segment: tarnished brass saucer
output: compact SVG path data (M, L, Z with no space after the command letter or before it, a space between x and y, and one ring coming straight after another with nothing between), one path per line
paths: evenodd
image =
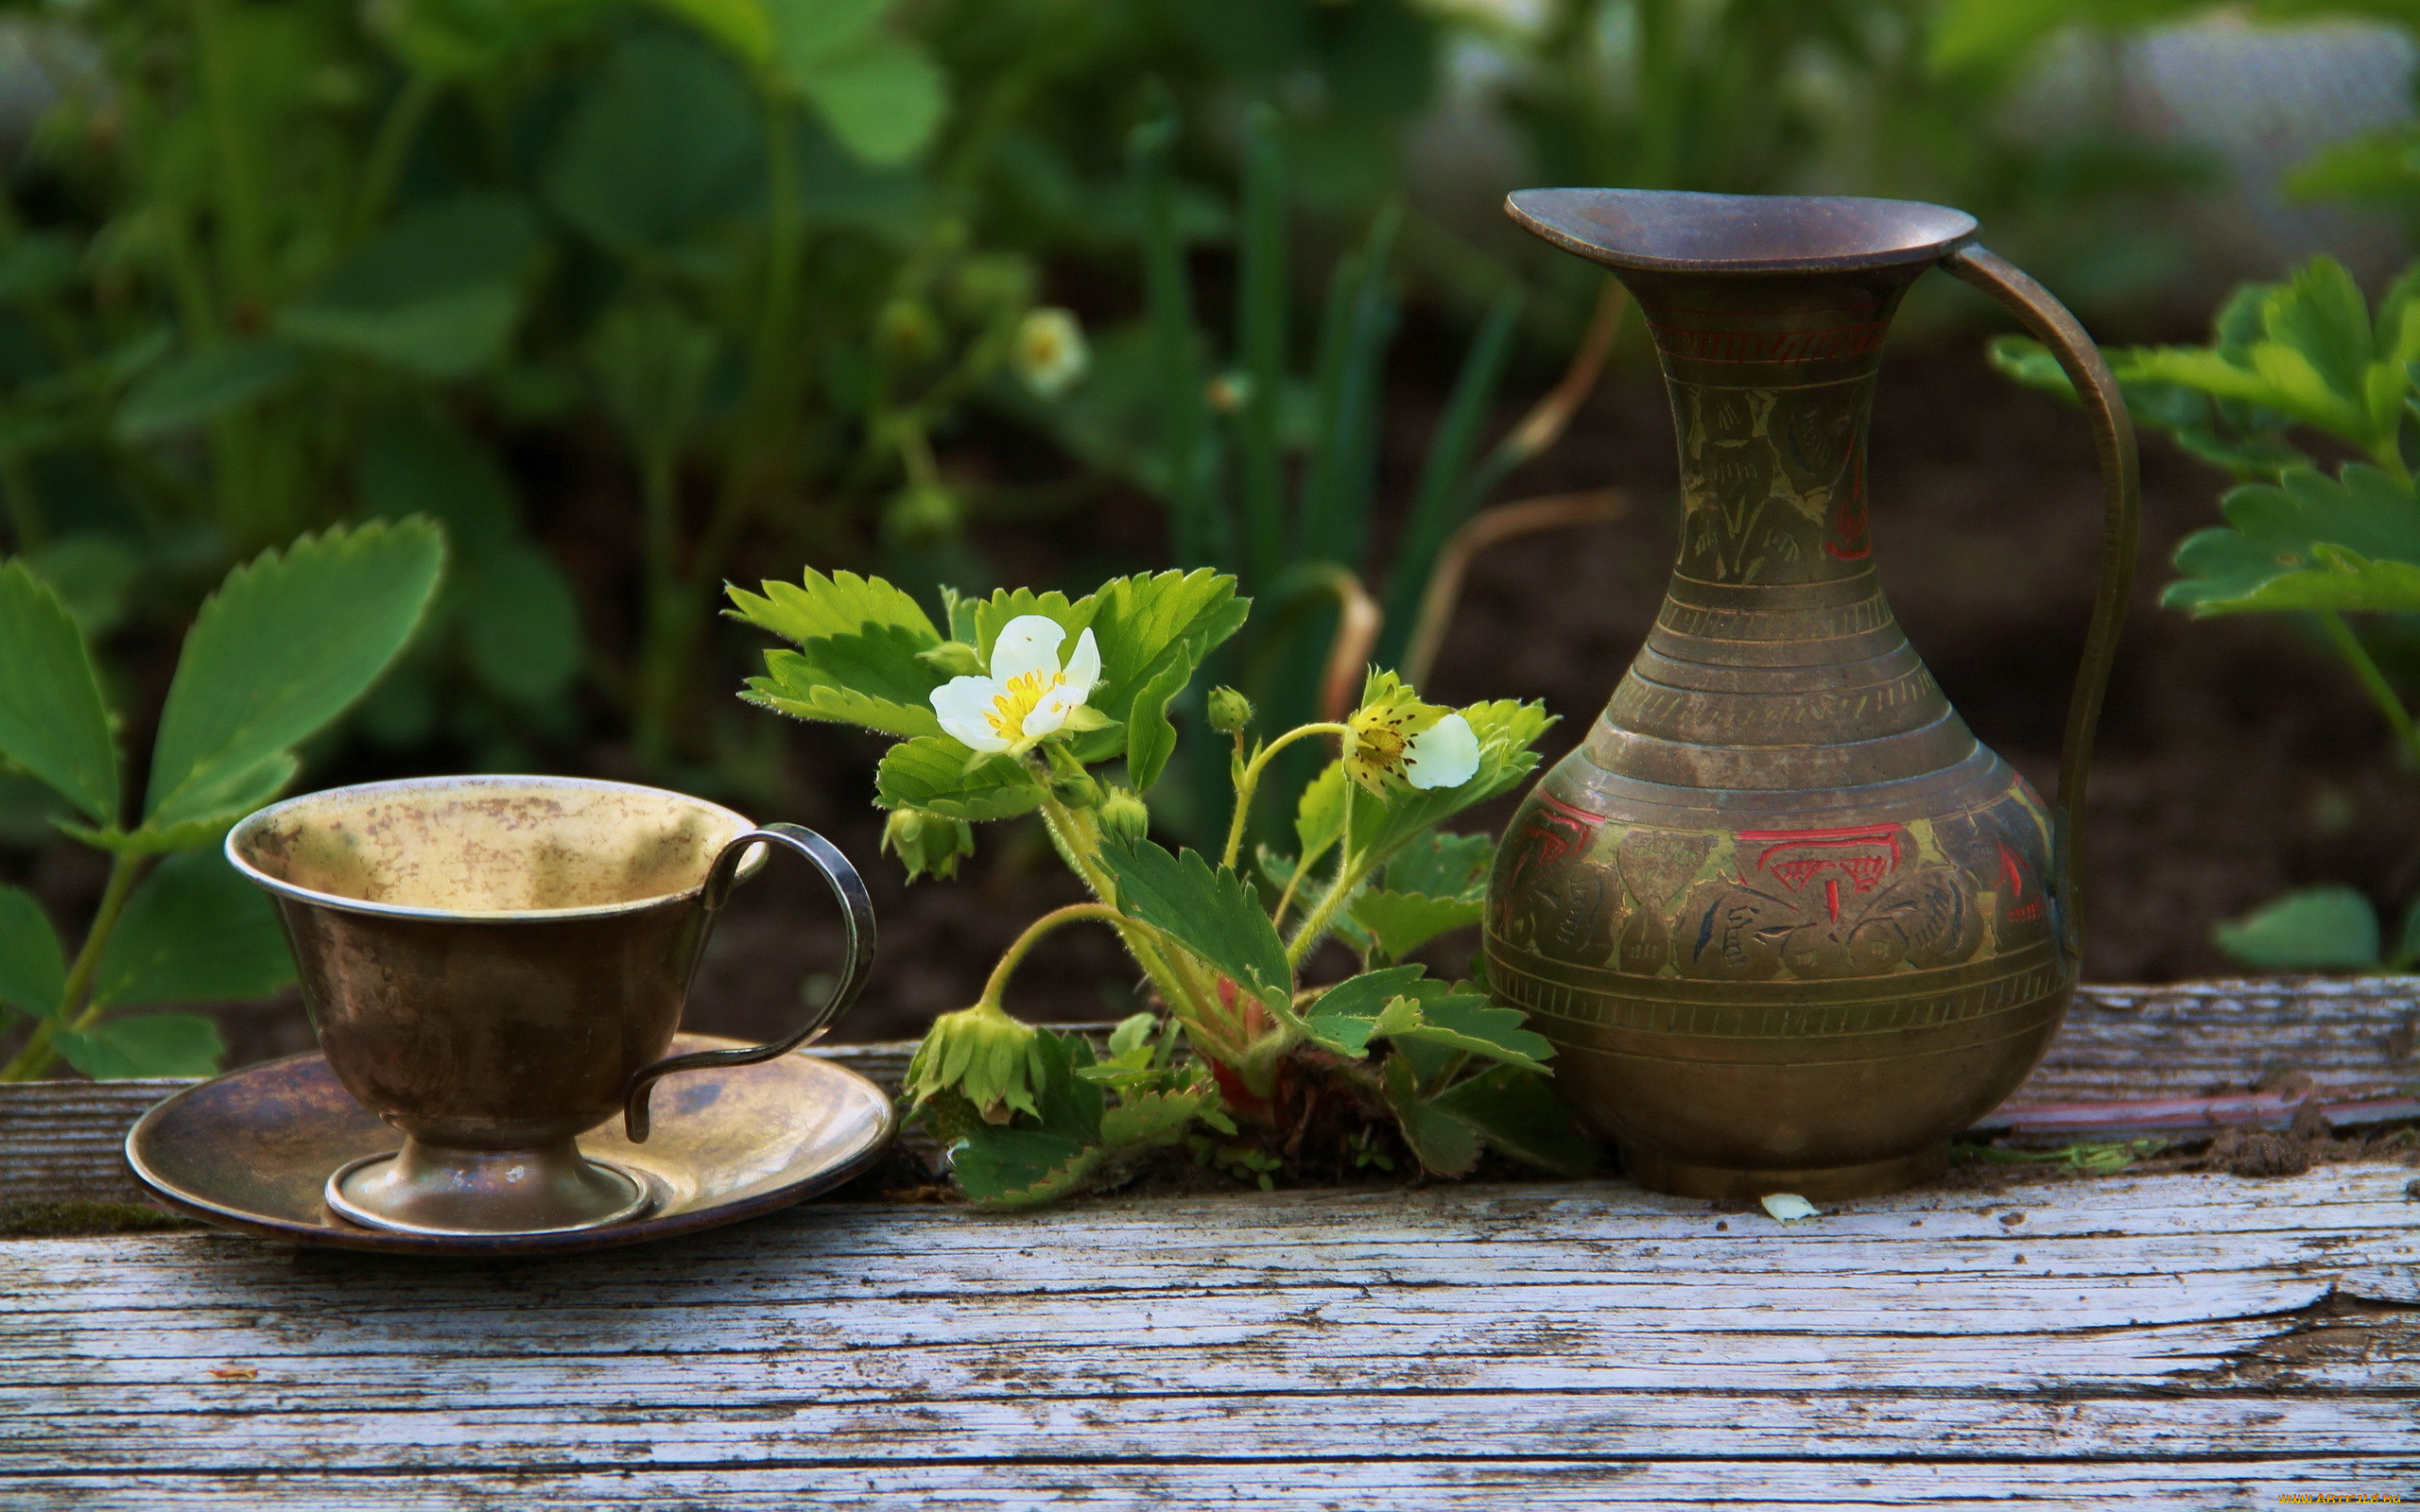
M134 1174L169 1207L209 1223L263 1237L354 1249L427 1254L559 1253L632 1244L720 1225L783 1207L831 1189L867 1168L890 1141L896 1124L890 1098L853 1071L808 1055L790 1054L754 1064L700 1070L658 1087L659 1121L646 1144L631 1143L614 1124L579 1137L581 1151L643 1181L653 1200L638 1216L618 1223L549 1233L464 1235L414 1233L357 1226L330 1211L324 1196L333 1173L400 1149L403 1136L355 1102L316 1052L243 1069L175 1094L147 1112L127 1136L126 1156ZM740 1049L742 1041L683 1033L673 1046L680 1052Z

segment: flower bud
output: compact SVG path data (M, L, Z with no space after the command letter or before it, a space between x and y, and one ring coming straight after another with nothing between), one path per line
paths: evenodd
M1053 771L1049 777L1049 784L1056 799L1062 803L1074 808L1092 808L1103 802L1102 785L1087 772L1078 769L1071 771Z
M918 1108L945 1091L965 1097L987 1122L1004 1125L1015 1110L1039 1116L1033 1093L1043 1069L1037 1062L1039 1032L992 1005L982 1004L937 1018L912 1058L902 1087L912 1107Z
M1126 841L1139 841L1147 837L1150 820L1148 806L1141 798L1129 788L1114 785L1102 800L1098 811L1098 820L1104 835Z
M1239 734L1250 725L1255 715L1253 706L1246 696L1233 688L1221 686L1211 689L1207 696L1208 722L1214 730L1225 734Z
M948 641L916 654L916 660L946 677L979 676L983 670L980 657L976 647L962 641Z
M904 808L893 811L886 820L880 849L900 857L910 882L927 872L941 879L954 876L959 857L972 854L974 848L971 827L965 822L923 810Z

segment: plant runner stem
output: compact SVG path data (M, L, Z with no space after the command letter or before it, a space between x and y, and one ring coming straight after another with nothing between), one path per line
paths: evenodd
M2420 730L2385 676L2340 612L2321 610L2316 616L2333 646L2345 661L2387 721L2411 761L2420 765Z
M78 1032L88 1030L98 1018L102 1008L84 1005L107 942L148 864L148 859L123 850L116 852L95 919L68 972L55 1018L38 1022L27 1041L0 1072L0 1082L28 1081L42 1075L55 1065L59 1055L52 1041L53 1025L61 1024Z

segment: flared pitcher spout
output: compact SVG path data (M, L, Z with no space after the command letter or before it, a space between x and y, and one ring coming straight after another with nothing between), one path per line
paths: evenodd
M1750 196L1617 188L1542 188L1516 191L1507 198L1510 217L1547 242L1617 270L1681 273L1803 274L1896 266L1928 267L1977 232L1977 221L1965 212L1923 202L1844 197Z

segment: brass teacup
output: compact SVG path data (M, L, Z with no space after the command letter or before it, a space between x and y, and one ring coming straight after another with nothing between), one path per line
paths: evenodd
M297 797L250 816L227 836L230 862L275 897L299 969L303 997L328 1064L352 1096L406 1135L401 1151L352 1162L329 1177L325 1199L333 1211L360 1224L418 1233L540 1233L592 1228L637 1217L658 1200L646 1176L582 1155L574 1140L621 1110L630 1141L648 1138L649 1088L669 1073L769 1060L819 1037L855 1003L872 961L875 926L865 885L844 855L815 833L788 823L757 827L730 809L667 791L608 782L549 777L448 777L372 783ZM843 907L848 957L830 998L791 1036L768 1045L665 1057L714 919L735 884L760 867L768 845L789 849L817 868Z

